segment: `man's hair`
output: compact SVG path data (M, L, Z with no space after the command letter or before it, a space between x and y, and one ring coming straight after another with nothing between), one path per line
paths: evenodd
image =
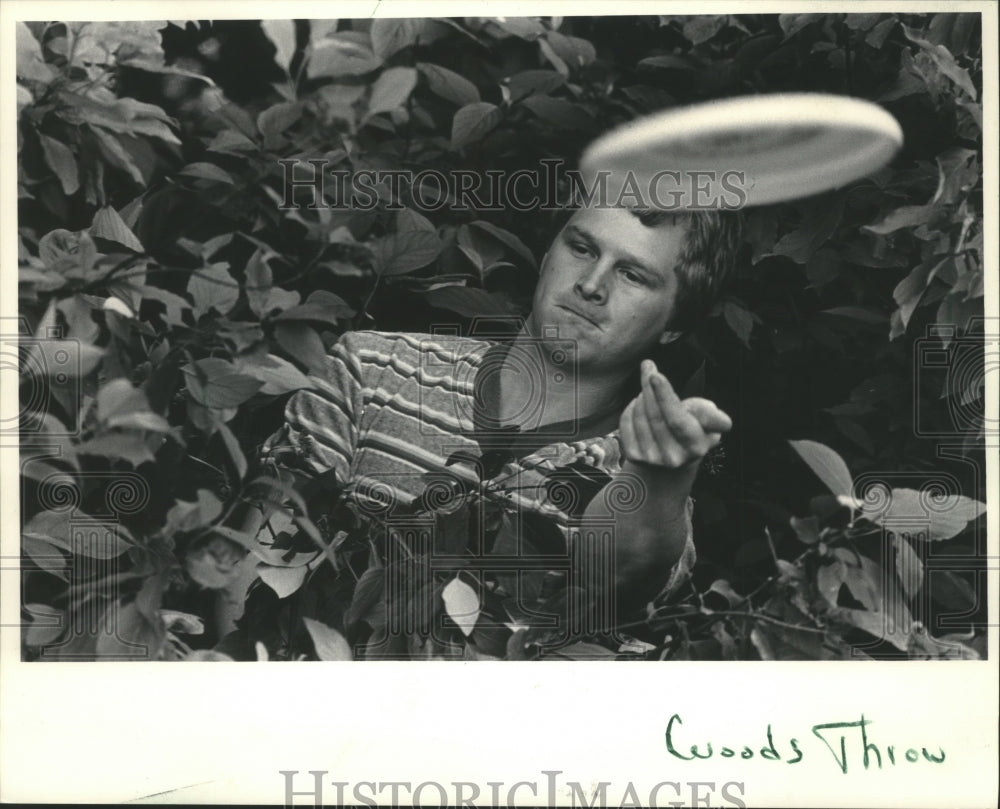
M738 210L710 210L691 212L680 212L646 208L628 208L646 227L655 227L667 222L685 227L684 246L675 270L678 283L673 312L668 325L672 331L687 332L692 331L708 313L720 297L725 283L734 270L742 242L742 217Z

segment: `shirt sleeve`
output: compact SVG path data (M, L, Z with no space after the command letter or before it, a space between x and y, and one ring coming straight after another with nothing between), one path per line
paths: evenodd
M357 335L347 332L340 338L327 355L322 373L309 374L314 387L296 392L288 401L284 412L285 424L267 440L262 448L262 457L309 476L317 475L333 470L339 483L347 483L351 476L351 467L357 443L360 420L364 406L362 368L356 349Z
M684 548L680 557L674 564L671 570L666 584L661 592L661 597L670 598L678 592L690 578L697 556L694 542L692 518L694 507L694 501L689 497L686 503L685 515L686 533L686 539Z
M686 541L680 557L669 571L666 583L661 591L661 597L669 598L676 594L690 578L697 558L694 540L692 518L694 510L694 501L688 496L685 509ZM584 462L603 470L612 475L621 471L624 458L618 429L596 441L580 442L575 446L582 452L581 458Z

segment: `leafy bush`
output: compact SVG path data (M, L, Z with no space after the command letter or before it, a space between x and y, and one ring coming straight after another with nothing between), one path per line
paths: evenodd
M668 17L293 21L254 23L17 23L23 514L27 658L341 658L397 620L416 629L367 656L739 658L966 657L985 655L985 605L976 597L983 493L983 286L981 53L978 15L873 13ZM425 209L408 188L382 183L373 209L309 205L314 189L299 183L286 207L286 163L316 160L352 176L369 169L515 171L557 158L571 164L588 141L611 126L657 109L731 95L794 90L844 93L878 101L900 119L907 141L895 163L871 177L810 200L748 211L747 257L726 298L696 332L661 358L684 395L707 395L733 415L736 429L696 482L698 567L687 590L662 596L614 631L555 648L550 636L468 573L429 574L419 548L394 563L390 548L401 540L331 497L330 483L299 481L276 457L259 458L262 441L280 426L286 395L307 386L329 347L345 329L425 330L434 323L521 314L530 300L536 261L558 224L555 211ZM421 501L415 511L458 551L465 547L470 509L482 511L491 532L502 534L509 503L486 481L479 489ZM262 559L240 633L219 639L207 618L246 549ZM218 50L227 35L273 52L271 73L237 85ZM378 597L394 565L423 582L423 598L383 605ZM583 594L542 587L535 607L558 614ZM263 510L272 530L263 547L246 530L249 514ZM549 470L594 485L589 469L560 467ZM933 569L941 542L962 565ZM948 634L936 632L944 614L965 616Z

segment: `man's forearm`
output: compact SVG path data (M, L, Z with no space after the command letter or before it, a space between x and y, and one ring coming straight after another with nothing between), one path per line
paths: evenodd
M598 493L585 511L581 527L585 531L613 517L615 525L615 586L620 591L624 588L654 589L664 584L668 572L682 554L688 537L687 501L697 470L697 463L677 470L626 461L619 476ZM624 484L638 487L639 506L633 509L615 509L608 487Z

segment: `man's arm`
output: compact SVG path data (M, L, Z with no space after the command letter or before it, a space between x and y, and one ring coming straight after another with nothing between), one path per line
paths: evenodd
M589 521L615 520L615 586L619 594L627 594L630 601L651 597L664 580L649 574L661 570L665 575L681 556L687 542L689 529L687 502L698 467L705 454L721 440L721 434L731 428L730 418L709 400L694 398L681 401L665 378L648 359L642 365L642 391L624 410L620 422L620 435L625 458L618 482L637 487L640 505L632 511L616 510L603 490L596 495L585 512L582 526L585 531Z

